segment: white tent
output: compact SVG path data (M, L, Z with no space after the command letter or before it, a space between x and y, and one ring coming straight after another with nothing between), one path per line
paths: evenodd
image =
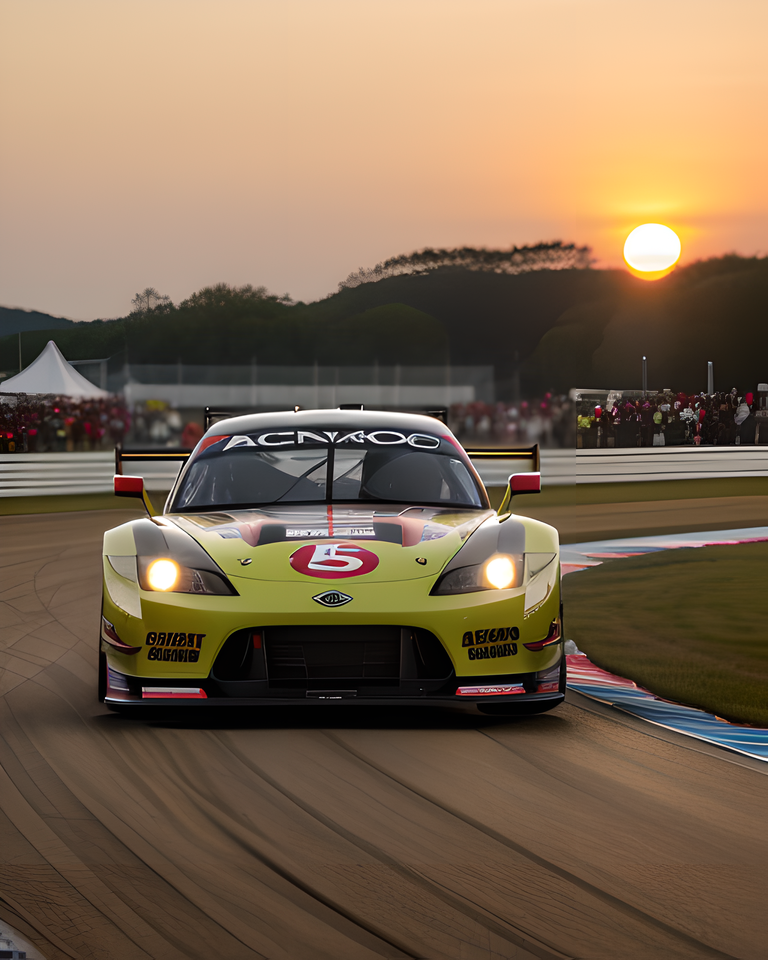
M107 392L97 387L79 373L67 362L54 342L50 340L39 356L27 367L15 376L0 382L0 393L50 394L80 398L96 398L109 396Z

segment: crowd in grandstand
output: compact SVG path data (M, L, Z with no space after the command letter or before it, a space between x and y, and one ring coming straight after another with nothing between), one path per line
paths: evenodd
M102 399L87 399L17 394L0 402L0 453L43 452L71 452L107 450L124 441L140 446L181 446L191 450L203 435L202 427L193 421L185 423L179 412L163 401L151 401L135 405L131 413L121 396L112 396Z
M111 448L122 441L131 424L130 414L119 397L110 397L103 399L81 399L20 394L0 403L0 452L58 452L91 451Z
M575 410L573 402L566 396L559 396L548 393L540 400L524 400L513 404L500 402L489 404L477 401L464 404L455 404L450 407L448 420L450 428L463 443L472 443L481 446L524 446L538 443L544 447L573 447L575 443Z
M636 447L694 445L731 445L768 443L768 422L760 435L758 419L755 415L756 398L752 391L739 396L735 388L728 393L700 394L691 395L669 391L637 397L618 397L597 403L592 399L582 399L578 406L577 431L577 446L585 448L604 447Z
M130 442L139 446L180 446L186 449L194 448L203 435L203 428L195 421L185 421L180 412L164 401L147 401L135 405L130 438Z
M610 395L608 400L582 399L575 404L568 397L546 394L542 400L489 404L478 401L450 406L449 425L462 442L483 446L521 446L538 443L545 447L641 447L679 445L722 445L768 443L768 421L755 416L757 401L752 391L740 397L735 389L728 393L689 395L669 392L633 397ZM87 399L17 395L12 402L0 402L0 452L66 452L107 450L125 441L142 446L180 446L191 449L203 435L198 423L185 421L177 410L160 401L137 404L131 413L121 398Z

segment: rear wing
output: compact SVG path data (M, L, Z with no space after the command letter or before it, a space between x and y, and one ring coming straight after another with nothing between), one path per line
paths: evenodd
M467 454L476 466L484 465L478 470L486 486L502 486L506 488L502 502L497 512L500 516L510 511L510 503L513 496L521 494L541 493L540 450L538 443L529 447L484 449L466 449Z
M539 445L535 444L530 447L508 448L491 448L487 449L471 448L466 451L471 460L504 461L514 461L515 472L525 473L530 472L540 472L540 458ZM123 475L123 463L138 461L186 461L192 451L186 448L153 448L125 450L119 443L115 448L115 475ZM212 423L229 416L227 413L210 411L206 407L206 431Z
M115 447L115 467L114 490L116 496L133 497L141 499L149 516L155 516L159 513L154 507L146 490L143 477L124 474L123 467L124 462L167 462L171 461L184 462L188 459L192 451L185 448L153 448L124 450L121 443Z
M482 463L484 468L478 471L484 474L483 479L487 486L506 486L506 491L500 513L507 509L512 496L516 494L540 492L540 451L538 443L528 447L506 448L470 448L465 451L474 464ZM119 443L115 448L115 477L125 477L123 466L126 462L186 462L192 451L185 448L134 448L126 451ZM129 490L130 485L115 483L116 495L129 496L141 496L150 515L156 513L143 486L141 492ZM206 409L206 431L212 423L229 416L224 412Z
M227 419L236 415L227 411L217 410L207 406L204 409L204 432L207 432L212 425L222 419Z
M513 461L514 471L522 473L540 472L540 451L539 444L535 444L529 447L505 448L466 448L467 453L471 460L502 461Z
M123 476L123 463L137 461L152 461L156 462L169 461L186 461L193 450L186 448L153 448L124 450L120 443L115 448L115 475Z

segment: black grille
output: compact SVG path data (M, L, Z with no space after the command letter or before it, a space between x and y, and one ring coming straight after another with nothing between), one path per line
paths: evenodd
M316 626L294 627L267 627L263 633L268 675L271 686L304 686L316 681L355 681L355 686L367 685L384 686L398 684L400 676L401 630L398 626Z
M225 695L243 697L298 696L302 690L312 697L316 691L356 693L374 696L429 696L447 689L454 674L450 659L438 638L430 632L421 628L384 625L326 625L322 626L277 626L255 627L238 631L227 638L213 665L211 678Z

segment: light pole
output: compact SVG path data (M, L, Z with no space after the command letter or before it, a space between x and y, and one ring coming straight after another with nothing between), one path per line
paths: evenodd
M647 384L647 357L643 355L642 360L642 392L644 397L647 393L648 389Z
M707 366L707 395L710 396L714 394L714 365L712 361L708 361Z

